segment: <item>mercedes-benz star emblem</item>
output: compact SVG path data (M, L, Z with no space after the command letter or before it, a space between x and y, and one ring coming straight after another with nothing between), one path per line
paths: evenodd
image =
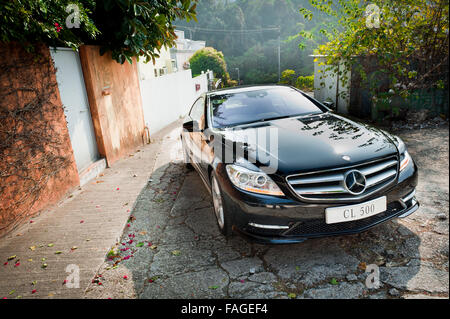
M350 193L354 195L358 195L364 192L366 188L366 179L364 175L360 172L356 170L352 170L345 174L344 182L345 186Z

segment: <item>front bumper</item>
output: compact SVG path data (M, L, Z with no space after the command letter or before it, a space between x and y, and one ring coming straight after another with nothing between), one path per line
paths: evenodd
M386 196L388 205L385 212L364 219L348 222L329 224L325 224L325 209L329 207L345 205L347 204L316 204L304 203L288 198L278 198L269 196L252 194L238 190L225 180L221 181L225 207L232 215L234 230L245 238L257 243L279 244L298 243L310 238L315 238L360 233L396 217L403 218L413 213L419 208L419 204L414 195L418 178L416 165L407 176L404 176L393 186L374 195L366 201L382 196ZM281 227L264 227L264 225L277 226Z

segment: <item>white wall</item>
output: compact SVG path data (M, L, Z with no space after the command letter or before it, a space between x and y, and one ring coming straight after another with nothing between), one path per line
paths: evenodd
M325 57L317 56L313 58L318 60L314 64L314 97L321 102L328 100L334 101L333 102L336 107L337 80L337 75L328 70L326 73L327 64L318 65L325 62ZM343 83L341 79L339 82L338 112L346 114L348 113L348 110L350 98L350 93L349 89L350 85L350 79L351 73L349 70L347 73L348 79L347 83ZM344 71L344 66L342 65L339 67ZM320 84L322 83L326 84L323 86Z
M191 73L191 69L169 74L157 78L147 77L143 73L143 69L140 69L140 86L142 101L144 112L144 120L151 134L157 132L169 124L186 115L196 98L208 90L207 74L203 74L193 79ZM200 88L197 92L195 84L199 84ZM141 68L140 63L138 63L138 67Z

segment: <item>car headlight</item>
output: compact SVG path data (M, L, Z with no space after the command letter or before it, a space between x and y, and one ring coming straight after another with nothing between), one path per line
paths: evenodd
M405 144L398 136L394 136L396 145L399 151L400 155L400 171L402 171L408 167L412 162L412 159L407 150L407 148Z
M234 185L239 188L246 191L267 195L284 196L284 194L278 186L268 175L263 172L259 171L253 171L248 169L241 166L229 164L226 167L227 174Z
M408 152L408 151L405 150L403 154L401 154L400 159L400 171L404 170L411 162L412 164L412 159Z

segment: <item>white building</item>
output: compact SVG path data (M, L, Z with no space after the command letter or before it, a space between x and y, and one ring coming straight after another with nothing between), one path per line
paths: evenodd
M177 37L176 43L176 47L171 48L170 53L171 51L171 58L176 61L176 65L178 70L189 69L189 60L192 55L198 50L203 48L207 45L205 41L195 41L190 39L186 39L184 31L179 30L175 30Z

